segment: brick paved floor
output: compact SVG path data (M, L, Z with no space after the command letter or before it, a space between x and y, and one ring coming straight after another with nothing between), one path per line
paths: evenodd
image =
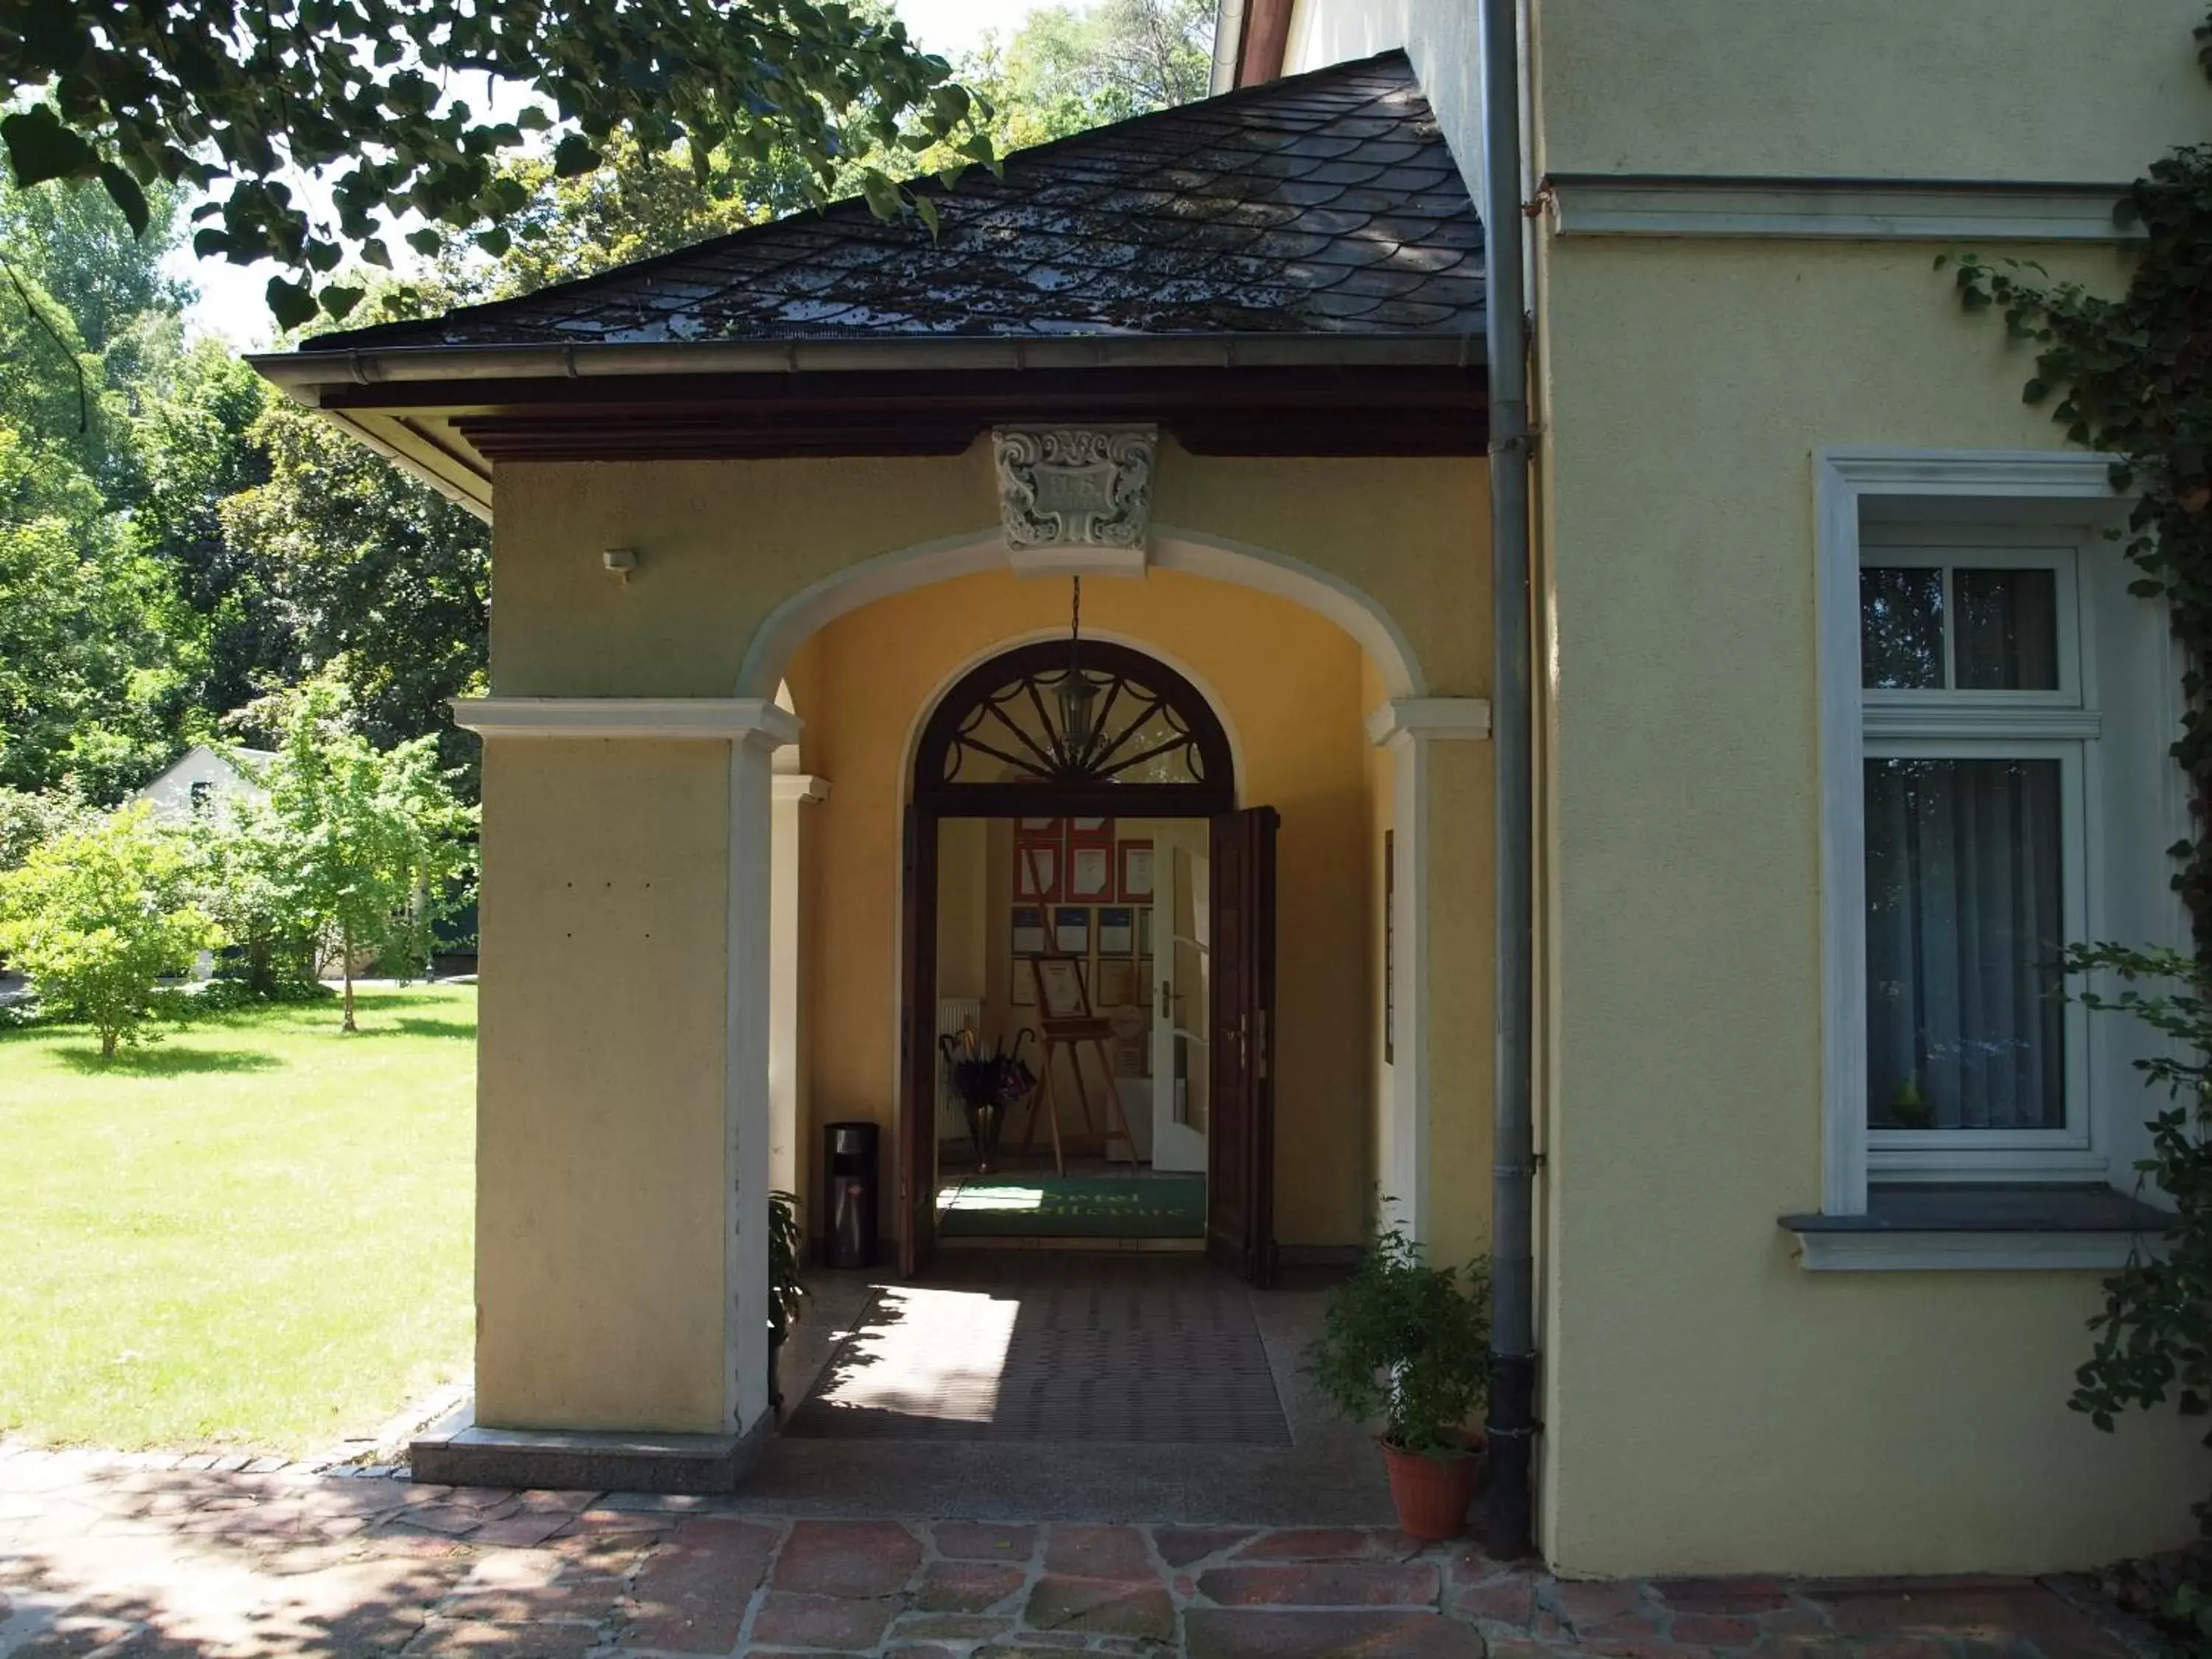
M295 1655L724 1655L796 1651L999 1659L1077 1651L1217 1659L1294 1659L1326 1655L1665 1659L1733 1654L1773 1659L2127 1659L2149 1652L2141 1636L2073 1587L2016 1580L1568 1582L1491 1561L1469 1546L1419 1547L1386 1529L776 1517L723 1500L443 1488L391 1478L175 1468L176 1460L0 1450L0 1659L70 1655L115 1659Z

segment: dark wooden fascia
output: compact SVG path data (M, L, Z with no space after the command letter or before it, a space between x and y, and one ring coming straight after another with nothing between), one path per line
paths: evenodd
M437 410L486 461L948 454L962 453L994 423L1047 420L1154 422L1191 453L1215 455L1469 455L1485 453L1486 433L1484 376L1480 367L1365 367L1231 369L969 371L927 374L831 374L389 383L325 387L323 407L349 412Z

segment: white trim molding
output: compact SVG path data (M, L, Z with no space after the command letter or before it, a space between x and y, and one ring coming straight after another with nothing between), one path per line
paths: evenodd
M2096 1182L2062 1188L1965 1183L1929 1189L1885 1185L1873 1189L1868 1212L1860 1216L1793 1215L1778 1218L1806 1271L2023 1271L2113 1270L2136 1257L2162 1252L2173 1217Z
M2021 721L2018 708L1966 705L1936 710L1927 706L1887 705L1870 698L1864 702L1863 732L1869 738L1903 740L1998 738L2015 734ZM2105 723L2100 710L2057 708L2033 711L2038 733L2052 739L2093 742L2102 735Z
M1487 739L1491 735L1492 711L1487 698L1407 697L1396 699L1376 708L1365 718L1365 729L1370 743L1377 746L1389 747L1399 737L1450 739Z
M820 1218L813 1213L810 1138L803 1130L810 1079L802 1036L802 996L809 951L804 917L802 875L807 854L802 810L829 799L831 780L811 773L775 772L771 776L768 1087L770 1189L788 1191L799 1196L802 1224L820 1231Z
M487 738L726 741L757 739L776 747L797 743L802 726L797 716L769 698L483 698L452 699L455 724Z
M2120 504L2109 477L2115 457L2075 451L1915 451L1833 447L1814 454L1820 795L1820 839L1823 995L1823 1212L1831 1215L1865 1214L1870 1151L1865 1121L1865 919L1863 912L1863 763L1870 720L1913 722L1907 711L1870 705L1861 687L1859 598L1863 526L1867 515L1940 509L1942 503L2073 505L2078 523L2100 522ZM2096 716L2078 712L2063 717L2089 729Z
M2124 1233L1996 1231L1858 1232L1803 1232L1795 1236L1800 1266L1806 1271L2113 1271L2127 1265L2132 1255L2156 1250Z
M2000 241L2118 243L2133 237L2117 222L2115 211L2128 186L2119 183L2033 183L1975 179L1896 180L1714 175L1568 174L1548 175L1540 188L1555 235L1899 240L1954 243Z
M1295 602L1331 621L1354 638L1371 659L1392 698L1425 697L1428 685L1417 654L1401 627L1381 604L1334 574L1273 550L1155 521L1149 538L1149 568L1179 572L1250 588ZM741 696L772 695L798 647L832 621L878 600L953 578L1008 568L1009 556L1002 526L995 526L878 555L830 574L782 601L761 623L747 647L733 690Z

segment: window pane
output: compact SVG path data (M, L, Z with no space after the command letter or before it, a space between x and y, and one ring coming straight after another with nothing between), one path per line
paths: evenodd
M1942 572L1937 568L1869 567L1862 568L1862 648L1863 686L1881 689L1941 689L1944 686Z
M1869 1080L1868 1122L1875 1128L2057 1129L2064 1125L2063 1019L2057 958L2063 939L2059 763L2053 760L1887 759L1865 762Z
M2056 572L2048 568L2010 570L1960 568L1952 575L1956 609L1954 651L1957 685L1968 690L2055 690L2058 687Z

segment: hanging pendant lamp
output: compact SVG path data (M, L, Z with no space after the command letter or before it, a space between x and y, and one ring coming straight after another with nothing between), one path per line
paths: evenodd
M1096 736L1095 705L1101 687L1083 672L1080 646L1080 577L1073 577L1068 668L1054 690L1060 714L1062 765L1078 770L1085 761Z

